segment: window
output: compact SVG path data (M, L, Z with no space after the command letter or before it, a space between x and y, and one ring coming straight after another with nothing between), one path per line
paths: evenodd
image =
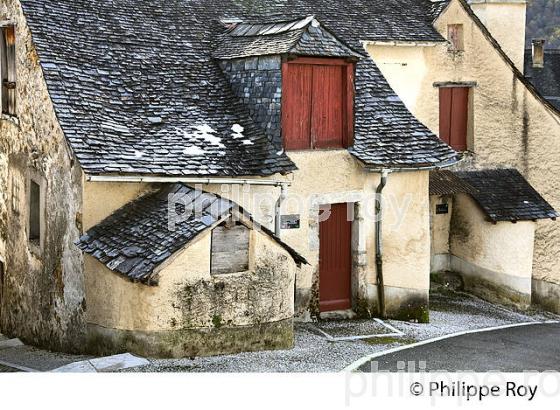
M14 175L13 177L12 175L12 211L16 214L20 214L21 187L19 179Z
M5 26L0 28L0 82L1 110L2 114L12 115L16 115L16 67L15 63L16 59L15 52L15 26Z
M41 239L41 227L42 223L41 212L41 186L31 179L30 184L29 209L29 241L37 245L40 245Z
M282 129L285 149L290 150L343 148L351 145L353 137L353 127L354 93L353 86L354 64L341 59L300 58L283 63Z
M467 151L467 140L469 117L469 101L470 87L441 87L439 92L440 106L440 138L445 142L458 151Z
M450 50L455 51L464 51L464 41L463 24L449 24L448 27L448 39L450 43Z
M211 273L215 275L218 274L225 274L243 272L249 270L249 253L250 231L246 226L229 220L229 221L220 226L216 227L212 232L211 244Z

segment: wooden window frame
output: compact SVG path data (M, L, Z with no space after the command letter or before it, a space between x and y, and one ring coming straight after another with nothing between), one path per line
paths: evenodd
M17 84L16 67L16 26L13 24L0 25L0 114L12 117L16 117L16 88ZM8 43L8 35L12 41Z
M225 221L217 226L211 231L210 236L210 274L213 276L220 276L232 274L237 274L249 271L251 270L251 255L252 233L252 229L232 216ZM214 251L215 233L216 229L234 229L242 226L247 232L247 268L243 270L232 269L231 271L227 270L216 270L214 257L215 253ZM219 253L227 253L225 252L216 252Z
M26 228L29 248L31 252L37 256L41 255L43 250L46 236L46 200L47 184L45 178L35 170L31 169L28 176L27 181L26 212ZM31 188L33 182L39 187L39 236L38 240L33 240L31 237Z
M450 44L450 51L457 52L461 52L465 50L464 35L464 24L448 24L447 29L448 32L447 37Z
M289 67L292 65L312 65L335 66L342 66L346 69L344 78L345 82L342 88L343 94L342 98L343 100L342 105L343 109L342 116L342 128L343 132L342 139L342 146L334 148L317 148L317 141L314 141L311 131L309 131L310 137L310 146L302 149L292 149L287 147L287 140L284 133L287 112L286 99L282 97L282 136L284 148L288 151L308 150L329 149L345 149L351 147L354 141L354 110L355 90L354 86L355 80L355 62L347 59L337 58L298 57L285 60L282 65L282 79L287 78ZM313 95L311 94L311 99L310 104L313 105ZM310 82L313 83L313 77ZM285 91L283 87L283 96Z

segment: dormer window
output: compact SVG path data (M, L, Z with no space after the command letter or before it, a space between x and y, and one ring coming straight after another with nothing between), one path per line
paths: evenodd
M16 113L16 73L15 38L15 27L11 25L0 27L0 87L1 113L4 114L14 116Z
M287 150L332 149L348 147L352 145L353 137L354 89L354 64L343 59L331 58L297 58L283 64L282 75L282 130L284 145Z

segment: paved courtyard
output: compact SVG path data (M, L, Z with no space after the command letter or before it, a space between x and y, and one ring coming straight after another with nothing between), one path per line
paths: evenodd
M123 366L107 366L104 371L157 372L339 372L363 357L386 350L441 336L464 331L518 323L537 322L558 319L558 316L535 310L523 313L489 303L467 294L442 290L432 293L431 312L431 324L425 324L391 321L386 321L385 325L374 320L337 323L296 323L296 335L295 346L292 350L249 353L206 358L157 360L149 358L145 365ZM77 362L73 367L77 371L91 371L92 358L50 353L27 346L0 348L0 365L16 364L25 368L41 371L48 371Z

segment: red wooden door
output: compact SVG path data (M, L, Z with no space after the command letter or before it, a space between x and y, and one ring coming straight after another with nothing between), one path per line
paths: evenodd
M312 70L313 66L300 64L283 64L283 95L282 120L285 144L286 150L294 150L309 149L311 146L311 135L310 131L311 127L312 93Z
M352 264L351 247L351 241L352 221L348 221L348 204L336 204L330 206L330 217L320 223L320 260L319 264L320 276L319 290L320 296L320 311L324 312L351 309L351 268Z
M315 148L332 148L341 147L344 133L343 125L344 101L344 91L343 89L346 66L335 65L327 66L315 65L313 68L313 85L312 89L313 97L311 131L311 137Z
M440 138L458 151L467 151L468 116L468 109L469 93L470 89L467 87L442 87L440 90Z

